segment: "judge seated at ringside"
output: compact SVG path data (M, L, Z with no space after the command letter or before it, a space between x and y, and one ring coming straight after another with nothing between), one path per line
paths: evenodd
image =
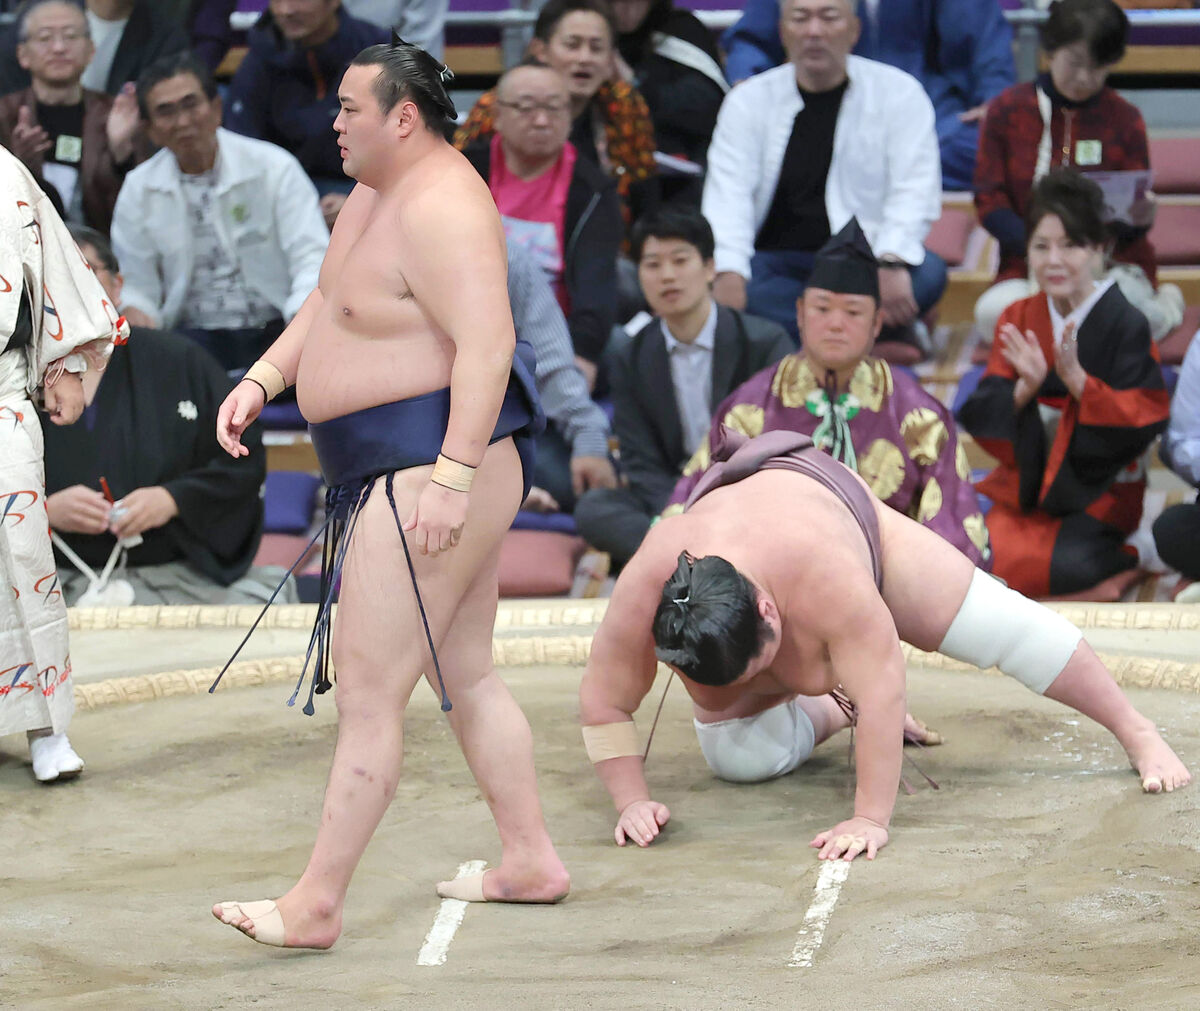
M168 332L136 327L126 345L115 348L106 370L85 373L84 387L89 403L76 426L61 428L44 423L47 511L57 540L56 557L63 596L73 606L95 581L62 550L62 543L99 577L119 540L126 546L103 595L92 594L87 602L114 604L232 604L264 601L279 579L275 569L251 569L263 528L262 489L266 471L265 454L257 428L242 436L250 455L235 460L223 453L212 435L217 409L233 384L216 361L193 341ZM114 306L119 303L122 281L118 263L107 241L91 228L72 227L72 234Z

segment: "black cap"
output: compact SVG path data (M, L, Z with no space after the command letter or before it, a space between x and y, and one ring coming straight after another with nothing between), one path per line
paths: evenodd
M816 287L839 293L869 295L879 302L878 268L876 258L856 218L852 216L841 231L829 239L816 255L813 270L807 283L809 287Z

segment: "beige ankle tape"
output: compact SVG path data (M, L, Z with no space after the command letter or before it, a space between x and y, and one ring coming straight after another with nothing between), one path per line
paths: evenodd
M630 721L589 726L582 726L582 733L589 760L594 764L613 758L636 756L641 757L642 751L638 739L635 723Z
M436 460L431 478L433 482L449 489L461 492L470 492L476 468L465 465L439 454Z
M287 384L280 370L267 360L259 359L248 369L243 378L256 383L263 388L268 402L280 394L287 388Z

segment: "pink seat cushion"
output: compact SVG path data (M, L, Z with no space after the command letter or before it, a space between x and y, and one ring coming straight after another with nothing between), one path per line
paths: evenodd
M1200 205L1175 205L1159 203L1155 223L1149 234L1149 240L1153 244L1160 266L1200 264Z
M944 259L948 267L960 266L965 258L968 240L975 225L975 219L970 211L960 208L943 208L942 215L933 225L925 241L926 248L936 253Z
M273 533L267 533L263 536L253 562L255 566L275 565L290 568L304 550L309 540L308 536ZM314 546L305 553L305 562L320 551L320 544ZM297 567L297 572L303 567L303 563Z
M586 548L585 542L580 537L556 532L527 530L510 530L502 541L499 564L500 597L558 596L568 593L572 586L576 567Z
M1159 194L1200 194L1200 138L1159 138L1150 140L1150 163L1154 173L1153 190Z
M1195 334L1200 327L1200 306L1189 306L1185 312L1183 322L1166 336L1158 345L1163 365L1180 365Z

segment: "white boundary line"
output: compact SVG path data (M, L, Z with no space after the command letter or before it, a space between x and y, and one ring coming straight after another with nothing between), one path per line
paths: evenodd
M843 860L823 861L814 890L814 897L805 915L804 925L800 928L788 967L811 967L816 953L823 941L825 931L839 896L841 887L847 878L850 870L850 862Z
M433 966L445 964L449 946L457 930L463 921L468 902L451 898L444 898L434 922L425 939L417 959L417 964L421 966ZM483 871L486 865L485 861L475 860L462 863L454 877L461 878Z

